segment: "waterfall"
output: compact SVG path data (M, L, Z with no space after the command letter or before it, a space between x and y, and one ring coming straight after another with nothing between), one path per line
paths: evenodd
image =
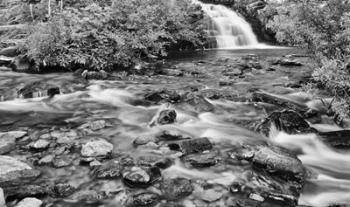
M258 47L259 45L257 38L248 22L234 11L222 5L209 4L203 3L197 0L193 0L194 3L201 5L204 12L208 15L210 19L209 28L209 32L211 36L215 37L218 49L232 49L244 47Z

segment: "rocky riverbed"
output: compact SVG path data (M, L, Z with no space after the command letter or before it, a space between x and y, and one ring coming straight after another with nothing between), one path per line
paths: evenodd
M250 51L209 51L196 55L185 55L167 60L155 70L134 70L131 75L124 72L100 75L92 72L37 75L2 71L0 90L3 100L0 104L1 121L0 126L0 205L37 207L42 206L59 207L80 206L179 207L230 206L234 207L313 206L344 206L348 201L349 185L337 186L341 182L349 182L348 165L339 166L339 160L346 160L347 152L339 151L349 148L348 131L336 125L328 111L327 96L321 101L302 91L301 87L310 79L313 62L306 55L291 55L297 51L287 49Z

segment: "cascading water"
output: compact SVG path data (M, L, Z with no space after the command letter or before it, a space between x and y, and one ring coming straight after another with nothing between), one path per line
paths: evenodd
M209 4L203 3L197 0L192 0L197 4L201 5L204 12L208 15L210 19L209 26L209 31L210 35L214 36L216 40L217 44L217 48L222 49L233 49L243 47L258 47L259 45L257 38L248 22L234 11L222 5Z

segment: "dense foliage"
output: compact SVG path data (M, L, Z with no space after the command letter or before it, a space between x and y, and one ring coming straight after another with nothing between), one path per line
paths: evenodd
M182 49L202 48L206 37L202 24L203 14L199 7L186 0L106 0L102 1L92 0L85 1L77 0L67 2L51 0L53 1L43 1L33 5L32 11L26 11L22 21L27 21L31 24L30 33L22 49L28 57L36 62L39 67L48 66L60 68L87 68L95 70L111 70L122 67L126 68L136 64L146 58L152 58L166 56L168 51L173 48Z
M313 75L314 79L322 86L326 88L335 96L334 109L342 116L349 116L350 112L350 64L349 60L350 50L350 1L346 0L312 1L314 0L303 0L299 1L286 1L279 3L270 4L266 10L272 19L267 26L271 28L276 32L276 37L280 42L294 46L299 46L307 49L314 54L320 66L316 68Z

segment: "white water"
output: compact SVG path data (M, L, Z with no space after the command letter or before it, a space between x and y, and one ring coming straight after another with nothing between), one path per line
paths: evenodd
M234 11L222 5L207 4L200 2L197 0L193 0L195 3L200 4L204 12L210 17L211 21L209 26L209 30L214 30L218 49L233 49L245 47L258 48L262 46L258 41L256 36L253 31L252 28L248 22Z

